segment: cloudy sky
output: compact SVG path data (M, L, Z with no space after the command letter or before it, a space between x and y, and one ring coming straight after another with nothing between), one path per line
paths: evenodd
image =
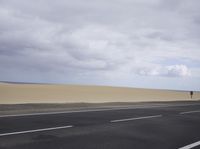
M0 0L0 81L33 82L73 84L88 84L137 87L148 88L159 88L189 90L200 90L200 0L72 0Z

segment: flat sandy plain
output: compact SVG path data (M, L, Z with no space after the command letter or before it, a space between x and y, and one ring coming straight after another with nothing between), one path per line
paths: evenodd
M177 91L169 90L147 89L131 88L119 87L97 86L70 85L64 85L42 84L30 84L0 83L0 104L16 104L39 103L94 103L117 102L150 102L155 101L153 102L162 101L176 101L191 100L190 97L189 91ZM193 100L200 100L200 92L194 92Z

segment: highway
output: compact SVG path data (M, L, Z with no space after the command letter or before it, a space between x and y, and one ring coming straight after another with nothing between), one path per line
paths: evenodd
M0 115L0 149L191 149L200 149L200 102L181 102L177 103L171 102L171 103L156 105L148 104L137 106L125 106L107 107L88 109L75 110L69 111L26 114Z

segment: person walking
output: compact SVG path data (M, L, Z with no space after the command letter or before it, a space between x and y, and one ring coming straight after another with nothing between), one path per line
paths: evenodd
M190 94L192 100L193 92L194 91L190 91Z

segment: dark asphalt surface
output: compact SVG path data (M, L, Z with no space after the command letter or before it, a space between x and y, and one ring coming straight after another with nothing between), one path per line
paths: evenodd
M49 128L72 125L72 128L61 129L30 133L22 134L17 134L5 136L0 136L0 149L176 149L195 142L200 141L200 102L193 102L191 106L183 102L174 106L174 103L170 103L165 107L154 107L154 108L146 106L142 108L124 109L117 110L81 112L57 114L24 116L10 117L0 117L0 134L25 131L39 129ZM111 123L112 120L116 120L151 116L162 115L161 117L157 117L145 119L139 119L135 120ZM197 111L185 114L179 114L182 112L188 112L191 111ZM198 146L193 149L200 148L200 146Z

